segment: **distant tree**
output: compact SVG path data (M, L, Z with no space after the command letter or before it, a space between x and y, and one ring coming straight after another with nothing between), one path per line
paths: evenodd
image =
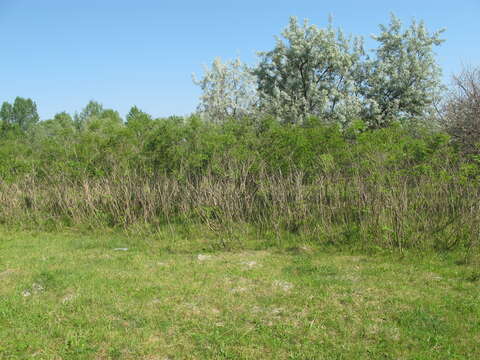
M256 88L256 80L250 69L238 59L224 63L217 57L212 64L211 69L205 67L203 79L197 80L194 74L193 78L195 84L200 86L202 93L197 111L203 115L210 121L219 123L223 122L228 118L235 118L239 119L243 117L254 113L257 102Z
M89 102L82 110L78 115L77 112L74 116L74 121L77 127L80 128L91 119L95 117L99 117L103 111L103 105L96 101L92 100L89 101Z
M73 119L71 115L64 111L64 112L57 113L52 120L64 126L71 126L73 123Z
M127 125L131 125L135 122L144 122L151 121L152 119L150 115L144 112L137 107L138 106L133 106L130 110L126 117L126 123Z
M119 124L123 123L123 120L120 115L118 111L111 109L106 109L102 111L99 117L101 119L108 120L114 123L118 123Z
M49 119L44 121L38 122L32 129L31 134L36 140L50 138L52 142L54 137L58 141L58 139L64 137L74 136L75 132L75 125L72 118L69 114L65 112L61 112L56 114L53 119Z
M88 127L90 123L95 123L95 127L99 126L98 125L99 121L104 121L111 123L122 123L123 121L120 115L117 111L110 109L104 109L102 104L93 100L92 100L83 108L80 114L74 114L74 122L79 129Z
M130 129L139 137L143 135L152 127L153 121L152 117L148 114L139 109L137 106L133 106L128 113L126 117L126 126Z
M4 125L8 125L12 124L13 120L13 107L10 103L6 102L3 102L3 103L0 110L0 119Z
M30 99L20 98L22 97L17 97L14 102L13 107L13 115L14 123L18 125L21 129L25 130L39 121L39 116L37 112L37 108L36 103Z
M379 42L379 47L374 51L375 57L366 61L362 75L358 80L364 103L363 117L368 121L368 125L372 128L377 128L386 126L396 119L410 119L422 117L432 109L432 105L439 94L441 87L440 75L441 71L435 60L433 47L440 45L443 41L440 37L443 30L432 33L428 32L423 22L412 21L410 26L406 30L402 30L402 25L399 19L392 14L389 26L380 25L380 34L372 37Z
M26 99L21 97L16 97L14 101L13 105L7 102L4 102L0 110L0 118L4 125L13 126L17 126L22 130L26 130L39 121L39 116L37 110L36 103L30 99Z
M294 123L300 123L310 116L317 116L324 119L346 123L356 116L360 109L354 75L363 52L361 38L351 39L346 38L340 29L335 30L331 24L325 29L320 29L306 21L300 26L295 17L291 17L288 27L282 32L283 39L277 37L276 46L272 51L259 53L261 61L255 72L258 78L258 89L260 96L262 108L273 114L285 122Z

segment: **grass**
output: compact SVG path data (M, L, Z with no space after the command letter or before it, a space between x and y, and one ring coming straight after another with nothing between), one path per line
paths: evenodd
M95 235L12 232L2 231L0 237L0 359L450 359L480 359L480 285L478 274L471 265L457 264L453 256L431 255L427 256L388 254L365 255L318 249L310 245L287 249L263 247L255 250L209 251L199 239L190 250L181 246L174 252L174 245L148 239L140 240L114 234Z

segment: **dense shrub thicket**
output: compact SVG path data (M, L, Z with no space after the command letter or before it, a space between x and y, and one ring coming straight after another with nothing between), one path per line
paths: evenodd
M458 246L474 246L478 240L480 205L480 166L474 159L462 157L450 143L448 135L420 129L413 130L397 125L377 130L364 130L365 125L359 121L345 132L336 125L327 125L312 117L301 126L281 124L271 118L234 120L218 124L202 121L199 117L154 119L134 107L125 123L118 121L114 111L103 111L79 124L65 117L39 123L27 133L15 129L5 130L0 140L0 223L38 226L104 226L126 228L137 226L159 227L174 223L203 224L220 233L227 233L232 224L244 224L269 234L293 233L324 243L346 243L403 248L414 247L431 247L446 249Z

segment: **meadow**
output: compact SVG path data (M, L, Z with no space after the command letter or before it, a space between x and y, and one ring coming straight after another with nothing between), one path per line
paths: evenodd
M292 241L281 246L251 238L240 250L220 251L205 230L182 237L179 232L166 229L156 240L109 233L58 233L2 231L0 245L0 359L350 359L477 359L480 355L480 322L479 273L470 265L466 265L458 254L428 254L413 252L404 255L388 252L370 254L318 247L314 244Z

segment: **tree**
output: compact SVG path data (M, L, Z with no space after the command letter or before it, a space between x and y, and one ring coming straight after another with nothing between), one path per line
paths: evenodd
M55 134L58 132L66 130L73 132L75 129L75 125L73 119L70 114L69 115L66 111L55 114L53 119L46 120L38 123L36 129L43 128L47 134Z
M0 110L0 119L4 125L8 125L12 123L13 121L13 106L9 103L4 101Z
M18 125L22 130L27 130L31 126L35 124L39 121L39 116L37 110L36 103L30 99L26 99L18 97L14 100L13 109L13 115L14 123Z
M16 97L14 101L13 105L7 102L4 102L0 110L0 118L4 125L11 126L17 126L22 130L26 130L39 121L39 116L37 110L36 103L30 99L26 99L21 97Z
M449 92L443 108L442 119L447 132L451 135L454 142L458 145L462 152L469 154L480 154L480 67L466 67L460 74L453 77L453 85Z
M71 127L73 124L73 119L71 115L64 111L63 112L57 113L52 120L57 123L64 127Z
M33 127L30 134L35 141L46 141L52 143L56 143L60 139L64 139L65 146L71 145L71 142L76 132L75 125L71 116L66 112L63 112L55 114L54 118L39 122Z
M443 30L429 34L423 22L412 21L410 27L403 31L401 21L392 14L389 26L380 25L380 34L372 37L379 42L379 47L374 51L375 58L366 60L362 76L358 80L364 103L363 115L372 129L386 126L396 119L412 119L422 117L430 110L441 89L440 74L440 69L436 63L433 51L433 46L438 46L444 41L439 38Z
M107 120L113 123L121 124L124 122L123 121L118 111L111 109L106 109L104 110L103 110L99 117L100 119Z
M363 53L361 38L350 39L345 37L340 29L334 30L331 21L327 29L320 29L305 20L303 26L299 26L296 17L291 17L288 27L282 32L283 39L277 38L275 48L268 52L260 52L261 61L255 72L258 78L258 89L260 96L262 108L273 114L285 122L294 123L300 123L308 117L314 115L330 121L336 121L346 124L360 111L354 74L357 70L360 59Z
M148 122L152 120L151 116L148 114L139 109L137 106L133 106L130 110L126 117L126 124L128 125L132 125L137 122L143 123L144 122Z
M84 107L80 113L80 114L75 113L74 117L74 121L76 124L78 128L80 128L84 126L89 120L95 117L99 117L103 111L103 105L96 101L92 100L90 100L88 104Z
M239 119L243 117L254 113L257 104L256 85L255 77L251 72L249 68L238 59L224 63L217 57L212 64L211 69L205 68L203 78L199 81L193 75L193 80L195 84L200 86L202 93L198 110L203 115L209 120L218 123L224 122L228 118L234 118Z
M114 110L108 109L104 109L102 104L96 101L91 100L84 108L79 114L74 114L74 121L78 129L82 129L89 126L89 124L94 123L96 127L99 121L115 123L122 124L122 119L118 112Z

